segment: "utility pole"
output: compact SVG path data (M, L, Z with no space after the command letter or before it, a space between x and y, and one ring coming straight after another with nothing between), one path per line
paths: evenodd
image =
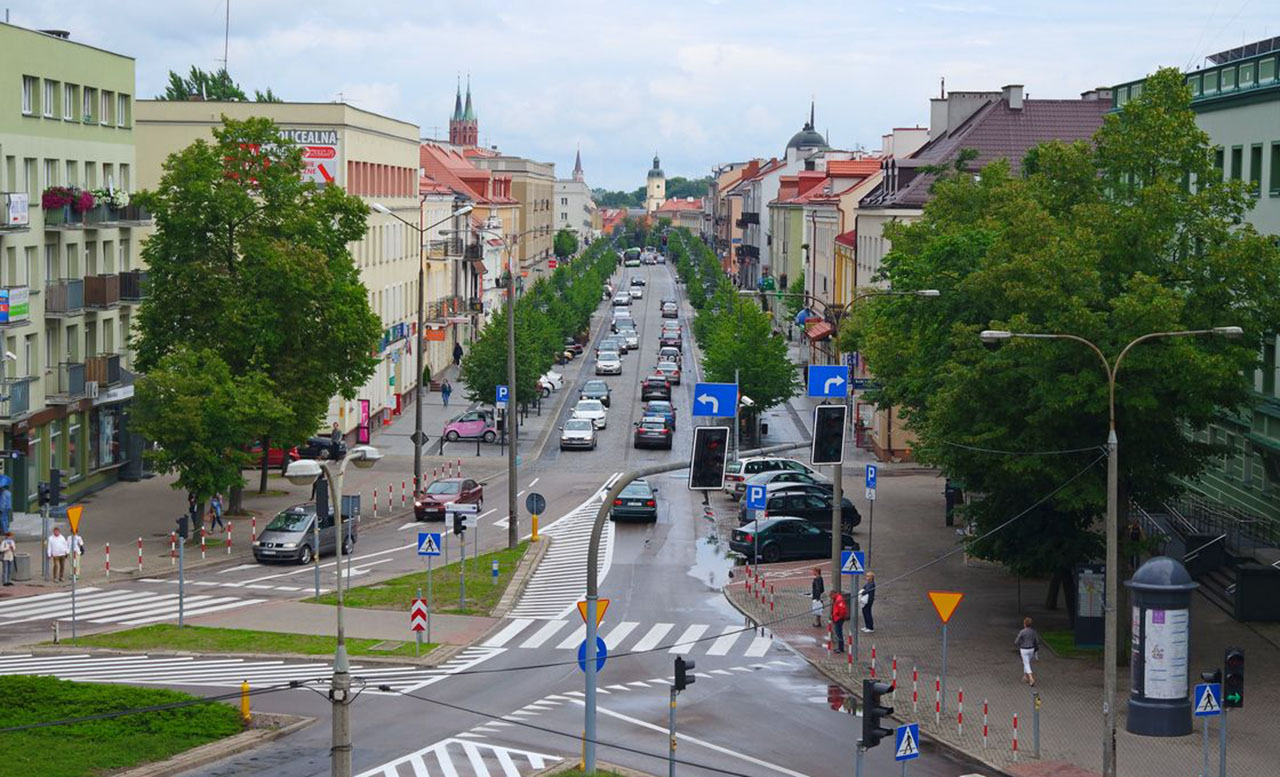
M515 548L519 541L519 533L517 503L517 460L518 434L516 405L517 399L515 341L515 303L516 279L512 254L513 248L511 241L506 243L508 280L507 297L507 375L509 390L507 413L507 428L510 434L510 444L508 452L508 548Z

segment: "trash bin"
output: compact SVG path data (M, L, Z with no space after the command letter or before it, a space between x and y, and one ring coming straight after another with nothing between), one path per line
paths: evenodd
M14 555L13 581L24 582L31 580L31 557L29 553L25 553L19 552Z

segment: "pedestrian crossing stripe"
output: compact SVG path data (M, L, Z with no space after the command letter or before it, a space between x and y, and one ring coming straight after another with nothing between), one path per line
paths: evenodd
M419 541L418 544L417 554L421 556L436 556L441 555L440 542L440 533L420 532L418 536Z
M841 568L841 574L850 575L858 575L863 574L865 570L864 566L865 562L863 553L859 551L853 551L848 550L842 551Z
M895 761L903 761L917 758L920 754L918 744L918 724L908 724L897 727L896 733Z
M1215 716L1221 714L1222 709L1218 697L1220 690L1220 685L1213 683L1203 683L1196 686L1196 702L1194 710L1194 716Z
M606 621L599 632L615 655L661 651L677 654L697 653L711 657L732 655L751 658L763 657L771 650L773 638L737 624L707 624L643 623L632 621L622 621L615 624ZM575 619L543 620L528 617L511 619L481 644L487 648L576 650L585 638L586 626Z
M360 773L357 777L414 777L418 775L441 774L457 777L468 775L490 777L495 774L505 777L517 777L538 772L564 759L557 755L506 747L462 739L458 735L441 741L422 749Z

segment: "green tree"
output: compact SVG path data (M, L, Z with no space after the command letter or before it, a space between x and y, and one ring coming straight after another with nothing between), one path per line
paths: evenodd
M185 79L174 71L169 71L169 82L164 93L156 98L157 100L176 101L186 101L197 98L208 101L248 102L249 98L240 86L234 81L225 68L214 71L205 71L193 65ZM254 102L284 102L268 88L265 93L254 90Z
M802 269L790 281L786 289L785 308L788 312L790 319L794 320L801 310L809 306L805 296L806 290L804 269Z
M567 259L577 252L579 245L579 241L577 235L567 229L561 229L556 234L554 238L553 249L556 256L561 259Z
M711 180L710 176L701 178L691 179L679 176L666 179L665 186L665 193L668 198L683 198L688 197L701 198L707 196Z
M237 378L258 375L275 387L292 412L286 416L263 416L272 420L240 443L262 440L264 461L261 488L266 486L265 456L272 438L291 444L315 432L335 394L350 399L373 373L381 328L347 247L365 234L367 206L335 186L316 186L302 179L301 150L283 140L270 120L254 117L245 121L228 120L213 132L213 143L201 140L167 158L158 189L138 195L154 215L157 228L142 249L149 272L149 295L138 311L135 345L139 369L145 372L159 365L164 357L183 348L213 350Z
M713 382L734 382L736 372L741 394L750 397L755 404L747 413L758 415L794 396L800 384L795 366L788 357L786 340L774 334L771 319L752 298L741 295L726 281L719 286L712 300L695 318L695 330L700 331L703 348L702 363L706 380Z
M969 548L1022 574L1063 576L1075 563L1096 557L1104 539L1097 530L1107 495L1099 451L1107 436L1107 382L1096 354L1078 342L1014 339L993 350L979 343L978 331L989 328L1078 335L1097 343L1110 359L1135 337L1151 332L1241 325L1247 337L1235 343L1216 338L1181 338L1142 344L1126 356L1116 393L1123 504L1169 498L1223 451L1186 434L1205 428L1219 409L1236 409L1248 403L1260 336L1280 324L1280 250L1243 221L1252 202L1240 181L1223 181L1213 166L1208 137L1196 126L1188 88L1177 70L1165 69L1148 79L1140 96L1106 117L1092 144L1043 144L1027 157L1023 177L1012 177L1005 161L989 164L978 177L957 174L939 182L920 222L888 228L892 246L881 277L898 289L940 288L940 298L884 297L865 300L842 332L842 350L861 350L883 387L876 399L899 408L919 438L914 454L962 481L977 499L966 508L980 535L1045 499L1027 515ZM961 446L1026 454L985 453ZM1056 456L1032 452L1079 450Z

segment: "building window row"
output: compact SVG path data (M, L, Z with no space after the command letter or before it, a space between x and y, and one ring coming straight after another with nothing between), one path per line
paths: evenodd
M416 195L415 181L418 171L414 168L355 161L347 161L347 189L349 193L364 196L410 197Z
M132 125L132 103L130 95L109 90L22 75L21 112L27 116L41 116L50 119L124 128Z
M109 188L131 192L131 164L123 162L99 162L95 160L79 160L50 158L23 158L21 168L17 156L7 155L0 166L0 191L27 192L33 203L39 203L39 193L51 186L72 186L86 189Z
M1266 181L1269 197L1280 197L1280 140L1273 140L1268 144L1260 142L1232 145L1229 150L1222 147L1215 148L1213 152L1213 164L1216 174L1223 179L1247 182L1249 192L1256 197L1261 197L1263 182ZM1246 148L1248 163L1246 167Z

